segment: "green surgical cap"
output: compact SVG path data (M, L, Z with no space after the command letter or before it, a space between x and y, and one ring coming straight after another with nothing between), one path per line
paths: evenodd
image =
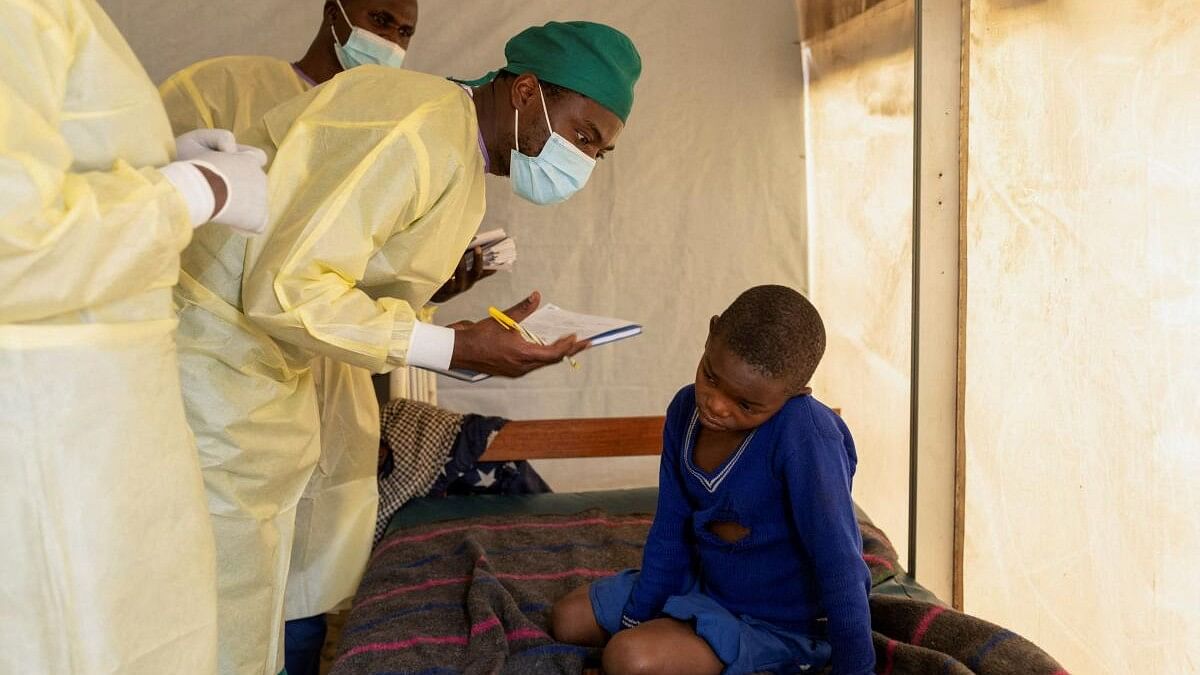
M574 21L565 23L551 22L539 27L530 27L509 40L505 47L506 64L502 70L518 75L532 72L541 80L575 91L592 99L618 116L623 122L627 121L633 104L634 86L641 73L641 59L632 41L620 31L606 25L590 22ZM464 84L478 86L493 80L500 71L494 71L483 77Z

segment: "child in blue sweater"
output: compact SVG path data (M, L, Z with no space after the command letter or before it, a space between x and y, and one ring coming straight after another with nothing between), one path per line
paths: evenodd
M603 668L608 675L635 673L701 673L815 672L831 661L835 675L871 674L875 664L868 605L870 578L850 495L857 455L849 431L838 415L812 397L807 385L825 350L825 333L819 313L800 293L782 286L759 286L744 292L722 315L713 317L694 385L681 389L668 408L660 470L658 507L644 551L643 568L596 581L563 597L552 610L551 631L561 641L603 648Z

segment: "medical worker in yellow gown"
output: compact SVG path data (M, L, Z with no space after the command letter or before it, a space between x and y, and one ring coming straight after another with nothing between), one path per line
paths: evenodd
M276 619L287 568L286 546L295 525L295 506L318 454L318 425L309 363L316 353L378 373L406 364L428 367L466 367L512 377L559 360L585 346L569 338L550 346L530 345L490 320L446 329L417 321L416 312L449 277L482 217L484 170L512 177L515 192L539 204L561 201L585 184L597 157L610 150L629 112L641 60L627 37L608 27L586 23L552 24L528 30L509 42L507 67L467 86L398 69L368 65L356 68L271 110L240 139L272 153L270 234L263 241L200 238L185 254L181 288L181 357L190 419L198 435L217 535L223 590L241 611L222 610L222 634L239 643L223 645L221 652L243 660L221 664L230 672L273 672L279 664L261 657L278 652L278 631L257 628Z
M283 620L290 621L319 617L345 603L355 592L370 551L378 503L376 468L380 428L379 413L370 371L326 357L318 357L311 365L320 417L319 460L295 507L295 528L283 602ZM169 77L159 89L175 134L203 128L228 128L243 137L268 111L352 66L372 64L400 67L418 22L417 0L334 0L325 3L323 20L306 54L295 64L269 56L225 56L196 63ZM324 633L323 618L288 626L284 648L289 675L304 675L315 670ZM234 617L225 623L235 634L223 642L231 663L252 664L265 651L244 639L245 625L235 617L246 612L246 602L261 606L260 598L252 597L241 603L240 592L222 603ZM187 270L196 269L208 260L206 251L189 251ZM221 451L201 432L202 450L215 458ZM208 383L189 387L203 404ZM281 539L275 550L280 556L289 552ZM243 646L250 651L242 658L231 653ZM275 634L278 629L264 621L261 628ZM185 381L205 374L184 371ZM184 302L197 299L182 289ZM432 313L420 312L420 317L428 321ZM281 664L263 666L268 673ZM224 471L218 463L210 473Z
M188 151L194 162L171 162L177 149L156 91L127 44L94 0L0 0L0 313L0 472L6 480L0 499L0 673L213 673L216 667L216 622L213 544L199 469L180 397L171 292L192 228L216 213L228 224L259 231L266 223L264 157L232 148L225 156L193 142Z

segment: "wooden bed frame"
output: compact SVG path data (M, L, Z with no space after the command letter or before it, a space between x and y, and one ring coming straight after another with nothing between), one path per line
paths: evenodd
M660 454L665 417L660 416L636 417L510 421L496 435L479 461L502 462L523 460L616 457L653 456Z
M665 417L661 416L510 421L496 435L479 461L504 462L524 460L656 456L660 454ZM842 414L839 408L833 408L836 414Z

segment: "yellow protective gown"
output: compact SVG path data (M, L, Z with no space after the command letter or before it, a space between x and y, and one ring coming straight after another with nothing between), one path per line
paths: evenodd
M184 254L184 274L176 294L183 318L179 340L188 414L196 433L217 536L221 673L273 674L283 669L281 608L295 521L307 509L300 493L317 460L318 429L314 385L305 368L291 369L269 339L239 316L238 286L245 239L224 228L203 228ZM159 87L164 106L176 135L199 128L226 128L241 138L267 111L309 89L309 85L284 60L255 56L231 56L199 62L173 75ZM254 444L266 424L283 429ZM223 393L232 387L244 392L235 405Z
M288 618L300 618L326 612L354 593L369 553L377 506L376 472L379 428L378 409L367 371L385 372L403 364L415 313L449 277L482 219L484 204L483 170L473 103L461 87L437 77L376 66L364 66L342 74L324 85L267 113L262 130L277 144L286 137L272 167L272 199L280 214L269 238L250 243L242 297L247 315L290 349L327 356L320 388L323 454L309 492L314 499L312 512L300 513L286 608Z
M296 524L284 602L284 620L303 618L330 611L353 596L369 556L378 502L376 467L379 439L379 414L370 372L324 357L317 357L311 368L320 410L321 445L319 462L296 508ZM265 56L230 56L199 62L171 76L159 89L176 135L198 128L227 128L242 138L271 109L311 88L287 61ZM431 308L419 313L422 321L432 318Z
M378 501L376 466L380 432L378 408L369 371L318 356L311 367L320 410L320 461L296 508L296 525L284 602L284 620L303 618L328 612L353 596L370 553ZM227 128L241 138L273 108L311 88L287 61L265 56L230 56L199 62L171 76L159 89L176 135L199 128Z
M484 208L484 177L474 105L461 86L435 76L378 66L360 66L272 110L246 137L254 145L256 133L264 133L278 150L271 168L272 231L248 244L242 293L246 315L287 346L289 355L321 354L379 373L404 365L416 312L451 275L481 220Z
M311 364L317 392L321 434L321 455L297 511L295 537L285 595L284 619L291 620L319 615L334 609L354 595L366 566L371 551L379 498L377 476L380 429L380 411L370 372L327 357L317 357Z
M168 117L176 135L200 128L229 129L239 138L259 122L266 113L280 104L308 90L310 86L285 60L264 56L226 56L196 63L174 74L158 88Z
M0 473L8 481L0 494L0 673L213 673L216 666L216 618L212 536L192 441L184 419L173 336L176 323L170 297L178 271L179 253L192 235L185 203L155 168L170 161L174 141L154 87L124 40L94 0L0 0L0 209L0 411Z
M182 306L180 348L189 418L196 432L217 531L222 599L222 672L274 674L281 665L280 607L295 525L307 531L333 533L330 523L374 519L374 502L344 516L315 502L307 518L297 508L316 460L319 428L310 362L317 354L380 373L404 363L415 312L450 275L483 215L483 174L473 105L460 87L436 77L365 65L275 108L239 139L265 149L273 158L270 174L271 217L268 235L250 242L221 228L202 229L185 254L178 300ZM375 439L370 459L326 457L318 468L318 481L338 476L366 477L326 484L322 492L336 499L374 489ZM347 406L326 406L324 417L333 429L378 435L377 409L361 399ZM367 555L368 549L314 534L299 564L332 571L347 563L322 559L325 553ZM296 617L321 613L324 596L353 592L355 575L345 591L314 585L298 588ZM366 397L366 372L351 374L350 391ZM328 433L325 438L344 447L358 447L361 442ZM327 378L320 391L331 398L343 391ZM304 297L302 309L291 298Z

